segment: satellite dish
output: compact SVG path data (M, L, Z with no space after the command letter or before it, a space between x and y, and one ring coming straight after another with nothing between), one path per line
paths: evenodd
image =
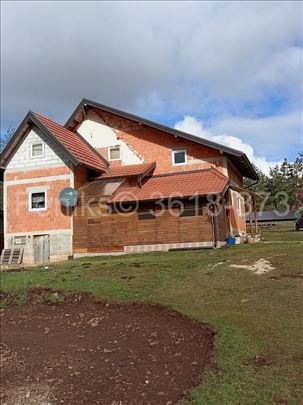
M59 197L61 203L64 207L69 208L74 207L77 205L78 199L78 195L77 191L73 188L69 187L70 188L65 188L60 192Z

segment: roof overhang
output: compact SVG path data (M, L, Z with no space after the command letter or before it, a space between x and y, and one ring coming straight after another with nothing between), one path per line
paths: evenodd
M106 112L135 122L161 131L174 136L207 146L207 147L215 149L228 156L243 176L257 181L258 176L253 166L244 152L204 139L160 124L151 121L134 115L84 98L79 104L66 122L65 127L71 130L75 130L76 126L84 120L86 112L91 108L95 108Z

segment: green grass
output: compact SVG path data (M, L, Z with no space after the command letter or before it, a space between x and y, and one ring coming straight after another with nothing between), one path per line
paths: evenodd
M43 268L36 268L27 272L1 274L1 290L21 296L19 306L25 301L27 289L33 287L49 287L70 292L88 292L105 299L125 301L150 301L169 305L187 315L208 323L216 332L215 358L216 366L207 370L203 384L194 390L189 405L237 405L254 404L258 405L281 404L301 404L303 363L302 338L303 333L302 316L302 279L288 277L284 275L302 272L302 244L295 241L302 241L303 232L298 233L290 231L277 236L272 232L267 232L265 239L272 242L238 246L227 249L190 251L94 258L87 258L50 266L46 272ZM229 264L250 264L260 258L268 259L276 269L269 273L261 275L255 275L248 270L232 268ZM252 360L256 356L263 356L270 361L266 366L256 366ZM278 240L293 241L293 243L274 243Z
M298 241L299 242L303 242L303 230L297 231L294 230L294 223L292 222L287 222L284 224L279 224L269 229L271 230L262 229L261 227L261 230L262 240L267 241L281 241L294 242Z

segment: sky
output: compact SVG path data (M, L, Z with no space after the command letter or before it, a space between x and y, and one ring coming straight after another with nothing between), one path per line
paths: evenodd
M87 98L244 151L253 162L266 173L274 165L286 158L294 160L303 147L302 108L303 86L303 31L302 2L261 2L189 2L117 2L1 1L1 134L10 126L17 127L29 110L36 111L63 124L83 97Z

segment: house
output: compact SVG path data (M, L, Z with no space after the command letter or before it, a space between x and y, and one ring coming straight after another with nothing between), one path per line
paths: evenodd
M27 114L1 155L0 165L4 166L4 235L6 248L17 246L24 248L24 262L36 263L66 259L70 257L118 252L122 253L205 247L218 247L224 245L227 236L235 234L245 235L246 227L243 196L243 177L250 178L254 183L259 178L245 153L227 147L85 99L79 104L64 126L31 111ZM67 208L60 203L59 193L68 187L77 190L78 201L76 206Z
M258 212L256 218L258 223L260 227L267 228L273 226L287 224L289 224L290 221L294 222L296 218L295 215L296 210L291 210L281 211L271 210L269 211L262 211ZM249 216L250 215L246 214L246 223L249 224L250 220L249 221ZM252 216L252 220L255 220L255 215L253 212Z

